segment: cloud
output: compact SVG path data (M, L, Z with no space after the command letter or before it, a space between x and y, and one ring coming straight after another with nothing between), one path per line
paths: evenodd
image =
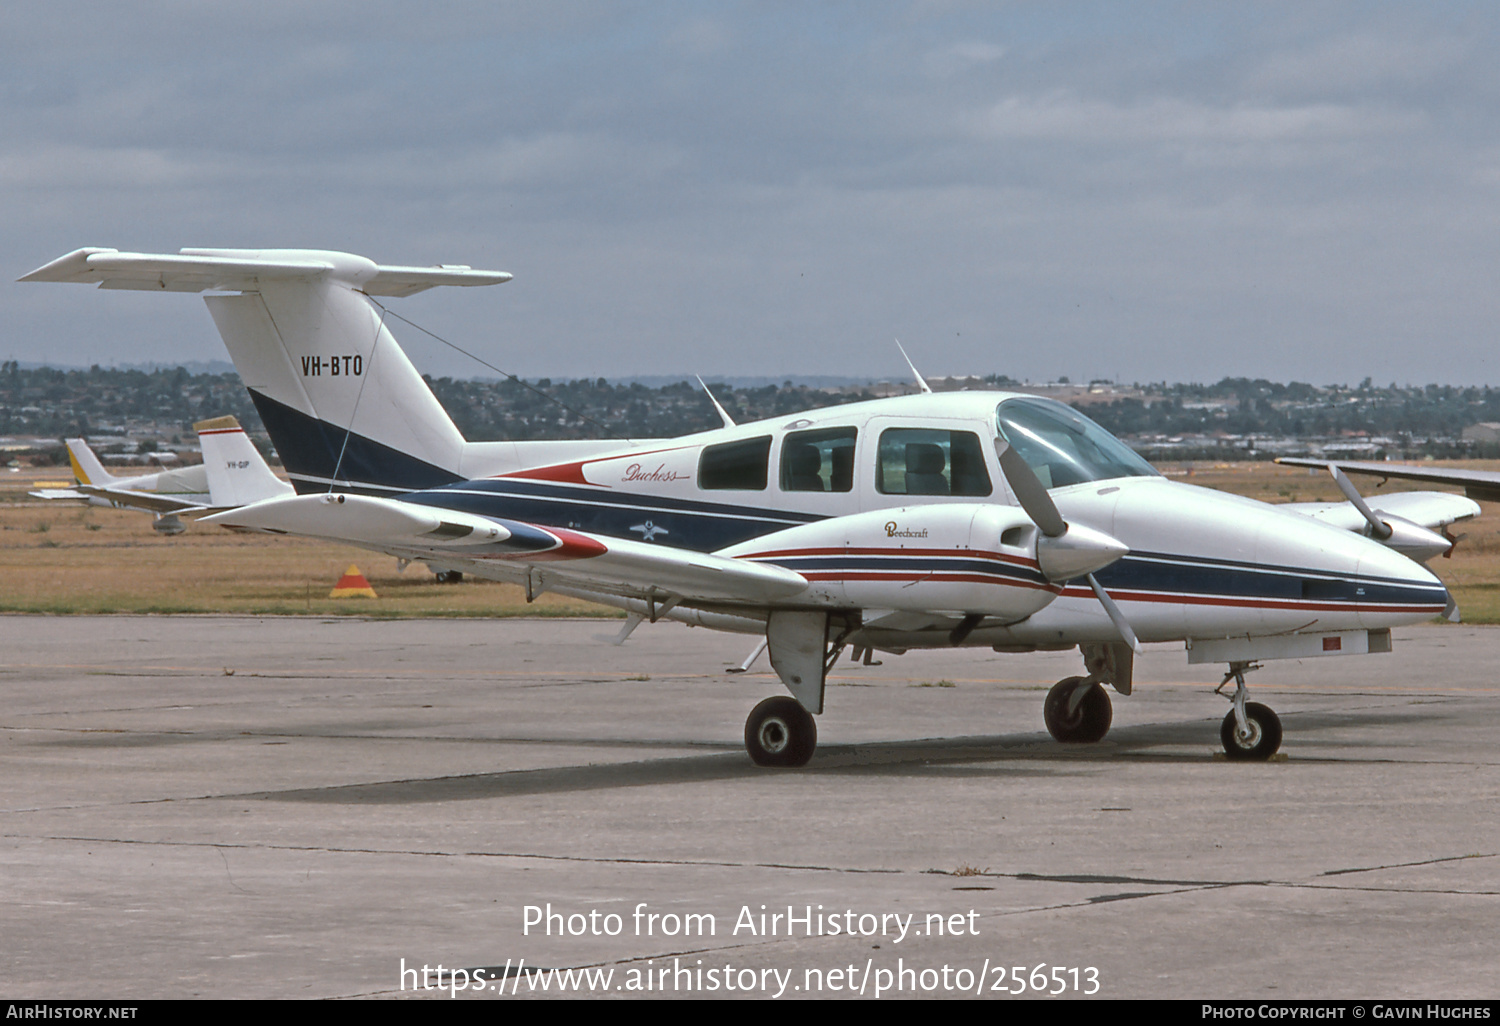
M1264 143L1297 140L1315 140L1362 135L1385 135L1408 130L1420 124L1418 115L1329 103L1277 106L1241 102L1230 105L1215 105L1197 100L1168 96L1127 104L1058 93L1039 97L1016 95L1004 99L964 119L968 130L983 138L1049 140L1091 145L1126 143Z

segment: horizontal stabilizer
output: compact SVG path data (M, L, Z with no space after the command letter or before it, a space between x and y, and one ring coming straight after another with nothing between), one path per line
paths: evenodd
M181 292L224 291L255 291L263 284L296 281L337 280L372 295L406 296L440 285L478 286L507 282L513 277L505 272L475 270L465 266L414 267L378 265L366 258L338 252L315 250L262 250L184 249L178 254L127 253L108 248L88 247L73 251L18 279L23 282L92 283L104 288Z

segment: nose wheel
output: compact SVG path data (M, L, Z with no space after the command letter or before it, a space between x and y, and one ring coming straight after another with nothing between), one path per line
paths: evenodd
M1279 718L1272 709L1258 703L1247 703L1244 708L1245 729L1241 731L1234 709L1227 714L1221 726L1221 740L1227 756L1230 760L1257 761L1269 760L1279 748L1282 738L1282 727Z
M745 746L753 762L760 766L777 767L801 767L809 762L816 748L817 736L815 720L795 699L783 695L764 700L753 709L745 724Z
M1082 677L1071 677L1059 682L1050 690L1044 703L1044 721L1049 732L1057 741L1067 743L1090 743L1100 741L1107 733L1112 721L1112 708L1110 700L1102 685Z
M1221 724L1221 739L1227 758L1237 761L1267 761L1278 751L1283 737L1282 726L1277 714L1267 706L1247 701L1248 691L1244 674L1259 667L1256 663L1230 663L1229 670L1219 688L1219 694L1231 679L1236 681L1236 691L1229 697L1233 707Z

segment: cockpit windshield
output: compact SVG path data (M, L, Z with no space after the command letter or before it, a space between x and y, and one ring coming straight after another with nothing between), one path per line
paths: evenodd
M1048 488L1133 476L1159 476L1157 471L1126 445L1095 423L1064 404L1050 399L1025 397L1004 400L997 408L997 426L1000 437L1014 448Z

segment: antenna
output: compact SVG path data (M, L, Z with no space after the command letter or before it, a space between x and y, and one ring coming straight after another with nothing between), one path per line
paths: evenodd
M894 340L901 354L907 363L922 393L930 393L933 391L915 367L898 338Z
M699 374L694 376L710 400L726 428L736 426L734 421L724 408L714 396Z

